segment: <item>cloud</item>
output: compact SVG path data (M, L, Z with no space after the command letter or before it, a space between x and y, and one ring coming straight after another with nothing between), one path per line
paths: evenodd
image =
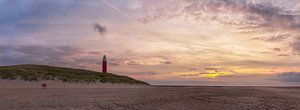
M73 8L76 7L76 8L80 8L77 2L69 1L65 1L63 2L60 0L43 1L35 0L20 1L16 0L1 0L0 7L0 33L3 34L8 34L15 33L17 29L17 31L29 31L27 30L35 31L38 29L49 26L44 23L39 24L21 23L21 22L33 20L34 21L46 20L50 20L53 21L57 16L61 16L74 10Z
M285 40L291 36L290 34L278 34L277 32L277 34L273 36L269 36L257 37L252 38L252 40L258 40L266 42L280 42Z
M282 50L279 48L273 48L272 50L279 52Z
M64 57L71 56L77 54L83 53L83 51L82 50L78 48L65 45L59 46L48 46L34 45L30 45L28 46L17 46L13 49L17 52L28 55L33 56L37 56L35 57L42 56L49 56Z
M139 18L139 21L146 23L162 19L169 19L179 17L184 17L189 20L200 21L215 21L223 24L237 26L237 28L246 31L251 31L259 29L262 30L268 30L291 29L300 29L300 24L298 20L299 16L288 12L282 8L276 7L270 3L266 2L267 3L256 3L254 4L245 0L200 0L202 1L196 0L186 0L182 1L177 1L169 2L169 5L164 6L159 4L155 6L145 6L145 8L142 12L143 16Z
M100 51L88 51L87 54L95 56L99 56L104 54L104 52Z
M231 75L235 76L233 75L238 75L240 74L232 70L224 68L216 68L212 67L208 67L206 68L205 68L198 70L186 72L184 72L181 74L180 75L180 76L187 77L206 77L215 78L223 76Z
M206 70L211 70L218 71L218 68L203 68Z
M290 47L291 47L293 52L295 53L293 54L300 54L300 37L297 37L291 44L290 42Z
M278 56L290 56L287 54L278 54Z
M286 39L291 35L287 34L280 34L278 35L277 35L273 37L268 38L264 41L269 42L277 42L282 41Z
M281 73L277 76L280 81L287 82L300 82L300 72L283 72L285 73Z
M234 66L247 67L264 67L279 66L286 66L284 67L288 66L299 65L296 63L292 63L276 62L268 61L252 60L241 60L243 61L239 61L233 62L235 61L229 62L222 62L219 64L226 65Z
M152 71L143 71L139 72L131 72L125 73L128 75L155 75L159 74L159 73Z
M233 75L222 75L218 77L227 78L236 78L249 77L256 77L261 75L255 74L235 74Z
M169 65L173 63L170 58L163 56L159 56L155 55L151 56L152 55L143 56L143 55L141 56L137 56L125 58L118 59L120 63L131 66L142 66L140 65L147 66L164 65Z
M137 61L132 59L129 59L125 61L124 60L124 64L131 66L137 65L141 65L142 64Z
M223 68L214 68L210 67L208 68L204 68L202 72L199 72L199 74L215 74L222 75L225 73L223 72L230 73L236 73L231 70Z
M8 45L4 46L0 46L0 64L4 65L13 64L32 63L36 64L59 63L68 63L68 58L73 57L77 55L84 54L83 50L79 48L66 45L54 46L33 45L19 45L13 46Z
M182 74L179 76L188 77L199 77L200 74Z
M104 26L97 23L94 23L93 26L95 32L96 30L99 34L104 35L107 31L106 27L104 27Z
M172 64L174 62L170 61L162 61L159 63L166 64Z

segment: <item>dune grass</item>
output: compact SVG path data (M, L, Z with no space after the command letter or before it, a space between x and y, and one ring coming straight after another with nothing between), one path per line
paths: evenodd
M92 71L80 69L74 69L68 68L58 67L43 65L37 65L25 64L27 65L22 65L4 66L0 66L0 77L3 79L12 79L10 80L18 79L22 79L26 81L30 81L49 80L61 80L65 82L93 82L112 83L133 84L142 84L149 85L148 83L141 81L125 76L117 75L109 73L103 73Z

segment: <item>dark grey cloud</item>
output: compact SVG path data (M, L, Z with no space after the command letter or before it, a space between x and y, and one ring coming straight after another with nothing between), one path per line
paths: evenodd
M0 64L2 65L21 64L27 63L40 64L45 64L64 63L68 63L68 61L66 61L67 58L75 56L75 55L84 54L84 50L83 52L82 49L75 47L65 45L59 46L53 46L33 45L25 45L11 46L5 45L7 46L0 46Z
M299 17L300 16L289 14L291 13L285 13L285 10L281 8L277 7L275 7L270 3L266 3L262 4L255 4L249 5L246 7L243 8L247 9L243 11L248 12L253 15L250 15L249 17L253 17L254 14L262 18L259 25L262 27L266 27L272 29L281 28L279 29L288 28L300 28L296 25L299 25L297 21L297 20ZM252 19L247 19L250 20Z
M277 76L280 81L287 82L300 82L300 72L283 72L285 73L281 73Z
M170 61L162 61L159 63L164 64L168 64L166 65L171 64L174 62Z
M219 69L217 68L203 68L206 70L213 70L217 71Z
M254 77L259 75L255 74L242 74L229 69L219 68L204 68L204 70L212 70L216 72L206 72L204 71L196 73L184 74L180 75L186 77L195 77L208 74L215 74L219 75L217 77L227 78L242 77ZM229 75L227 75L221 72L223 72L232 73Z
M199 74L216 74L223 75L224 73L223 72L237 73L232 70L227 69L223 68L219 68L207 67L208 68L203 68L203 71L199 72ZM207 72L208 71L210 72ZM214 72L211 72L212 71Z
M35 57L43 56L62 57L71 56L80 53L84 53L81 49L74 47L64 45L62 46L48 46L34 45L30 45L28 46L17 46L13 49L17 52L27 55Z
M291 56L288 54L278 54L278 56Z
M171 59L169 57L160 55L161 56L152 56L155 57L161 58L162 61L159 62L162 64L168 65L173 64L173 60L172 62Z
M295 40L291 43L290 42L290 47L291 47L294 54L300 55L300 37L295 38L297 39L293 39Z
M93 25L94 31L98 32L99 34L104 35L107 31L106 27L102 25L101 25L98 23L94 23Z
M282 50L279 48L273 48L272 50L279 52Z
M199 72L198 74L216 74L223 70L223 68L204 68L204 71ZM208 71L214 71L212 72L206 72ZM222 73L221 72L221 74L222 74Z
M245 77L252 77L261 76L257 74L235 74L233 75L222 75L218 77L227 78L231 78L240 77L238 78Z
M183 74L180 76L189 77L193 77L202 75L211 74L217 74L221 76L222 75L224 75L223 71L224 72L226 72L237 73L235 72L234 71L223 68L219 68L207 67L208 68L204 68L201 70L195 70L200 72L187 74Z
M201 74L183 74L179 76L188 77L196 77L200 75Z
M200 71L196 73L182 74L179 76L188 77L198 77L198 76L210 74L214 74L219 75L217 77L224 75L224 73L218 69L216 69L210 68L212 69L208 69L208 70L212 70L215 72L207 72L207 70L205 71L204 69L204 71Z

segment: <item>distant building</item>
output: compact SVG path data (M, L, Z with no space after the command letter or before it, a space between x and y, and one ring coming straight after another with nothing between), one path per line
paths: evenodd
M107 73L107 63L106 56L104 55L102 63L102 73Z

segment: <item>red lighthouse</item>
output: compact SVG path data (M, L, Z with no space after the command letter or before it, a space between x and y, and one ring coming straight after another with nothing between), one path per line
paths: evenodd
M102 63L102 73L107 73L107 63L106 56L104 55Z

